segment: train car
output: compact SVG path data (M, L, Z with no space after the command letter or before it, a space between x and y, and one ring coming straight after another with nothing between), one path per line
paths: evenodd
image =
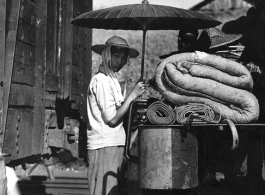
M84 157L84 150L80 149L84 140L80 135L85 133L87 120L86 111L86 91L91 75L91 69L92 53L90 48L92 43L92 30L71 25L71 20L76 16L84 12L92 10L92 0L0 0L0 43L0 112L0 150L9 157L5 157L5 163L14 166L37 162L43 158L46 154L51 154L53 148L66 149L70 151L75 158Z

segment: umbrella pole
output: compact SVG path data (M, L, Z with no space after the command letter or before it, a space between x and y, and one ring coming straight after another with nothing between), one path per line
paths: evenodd
M144 70L144 66L145 52L145 43L146 33L146 29L143 29L143 39L142 48L142 52L141 67L141 72L140 81L143 81Z

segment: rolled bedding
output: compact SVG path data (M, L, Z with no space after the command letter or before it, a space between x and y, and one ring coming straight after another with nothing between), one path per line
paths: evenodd
M168 105L160 101L155 101L157 102L153 102L147 109L147 119L148 119L150 123L160 125L169 125L174 123L175 121L175 114L172 108Z
M229 119L236 123L249 123L258 119L259 115L259 106L258 101L254 95L249 92L253 86L253 80L248 70L242 65L232 60L226 59L219 56L212 55L201 52L194 52L192 53L184 53L171 56L162 61L157 68L155 77L157 88L163 97L169 101L177 105L192 103L198 103L207 105L212 108L215 113L219 113L222 119Z
M193 123L219 123L221 119L221 115L219 113L215 113L212 108L204 104L194 103L190 103L184 105L178 106L174 109L176 120L178 123L185 124L187 123L188 116L191 114L193 114L194 120L193 118Z

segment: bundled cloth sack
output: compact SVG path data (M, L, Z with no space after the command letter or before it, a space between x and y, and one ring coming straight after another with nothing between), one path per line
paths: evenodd
M204 104L196 103L188 103L188 104L177 106L174 110L177 122L182 124L186 124L189 116L191 114L193 114L194 120L193 118L193 123L219 123L221 119L221 115L219 113L215 113L212 108Z
M198 103L205 104L211 107L215 113L219 113L222 119L228 119L236 123L249 123L257 120L259 116L259 106L258 101L254 95L249 92L253 86L253 81L248 69L238 62L202 52L195 51L197 52L176 54L165 59L158 65L156 72L155 79L158 90L165 99L177 105L192 103Z

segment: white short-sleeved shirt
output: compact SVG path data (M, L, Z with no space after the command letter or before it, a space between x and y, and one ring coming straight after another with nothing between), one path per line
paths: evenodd
M115 92L117 86L115 86L110 77L102 73L98 73L92 77L88 90L87 99L87 110L89 123L87 131L87 149L96 149L111 146L125 145L125 132L122 123L113 128L106 124L115 116L117 108L115 95L117 95Z
M14 193L11 193L15 190L13 189L16 188L16 185L19 180L19 179L16 174L14 170L14 169L11 168L6 166L6 170L7 184L7 195L11 195Z

